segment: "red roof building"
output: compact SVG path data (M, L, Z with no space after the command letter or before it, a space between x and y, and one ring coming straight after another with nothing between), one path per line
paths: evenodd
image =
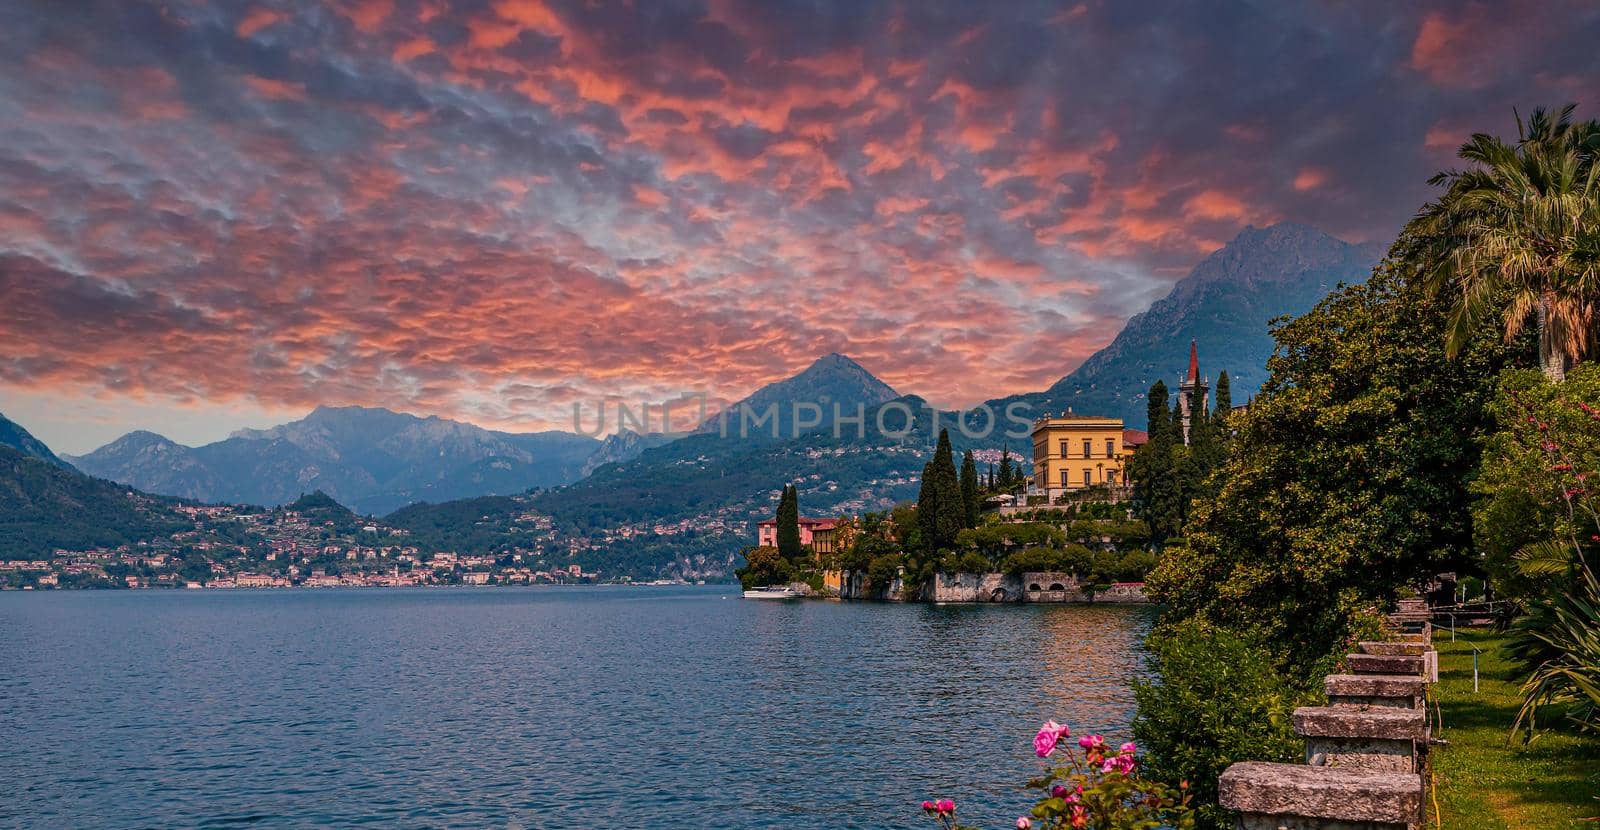
M834 532L839 520L832 518L815 518L799 517L798 524L801 544L811 546L815 553L827 553L833 550ZM776 519L768 519L758 522L758 545L776 547Z

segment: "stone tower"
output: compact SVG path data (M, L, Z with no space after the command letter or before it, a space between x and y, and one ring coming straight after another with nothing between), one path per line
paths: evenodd
M1205 417L1207 410L1207 402L1209 390L1208 381L1200 375L1196 342L1191 339L1191 351L1186 375L1179 385L1178 405L1180 406L1184 443L1188 445L1191 420L1193 416Z

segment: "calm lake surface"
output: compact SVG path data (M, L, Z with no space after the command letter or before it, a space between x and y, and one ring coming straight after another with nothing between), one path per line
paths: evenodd
M916 805L935 794L955 798L965 821L1007 828L1029 801L1019 785L1040 766L1030 753L1033 731L1047 717L1124 740L1133 707L1129 681L1143 673L1141 643L1154 611L1129 607L941 606L741 600L733 586L697 587L0 593L0 826L132 828L254 826L784 828L931 827Z

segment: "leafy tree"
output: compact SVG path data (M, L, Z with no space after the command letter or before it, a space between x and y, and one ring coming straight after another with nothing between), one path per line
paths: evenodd
M978 475L972 450L967 450L964 454L963 461L960 472L959 488L964 509L963 520L963 528L971 528L976 526L980 507L979 494Z
M738 569L736 573L744 589L748 590L757 587L789 583L794 578L792 562L776 548L769 546L754 546L745 549L742 553L747 563L745 567Z
M1449 355L1459 354L1482 320L1499 315L1507 339L1515 338L1531 316L1536 322L1540 366L1549 379L1560 381L1569 365L1585 356L1592 346L1600 294L1600 164L1600 121L1572 123L1573 104L1553 113L1537 108L1526 122L1517 118L1518 138L1514 145L1483 133L1473 135L1457 153L1472 166L1465 170L1440 172L1429 181L1446 189L1436 202L1428 203L1408 226L1410 263L1432 291L1449 295L1454 301L1444 339Z
M1304 316L1274 328L1277 347L1268 364L1269 379L1247 413L1236 419L1237 436L1216 499L1199 505L1185 535L1187 546L1169 551L1146 582L1154 598L1168 604L1169 619L1198 618L1237 629L1278 650L1285 664L1302 668L1334 650L1349 632L1353 610L1387 600L1398 587L1463 564L1471 539L1469 479L1478 466L1480 447L1471 438L1485 434L1492 422L1485 408L1501 368L1532 354L1526 338L1507 344L1491 333L1466 340L1457 360L1448 360L1438 345L1452 321L1448 303L1402 275L1410 269L1387 263L1366 284L1342 288Z
M797 490L794 485L786 485L780 500L776 517L777 522L776 533L777 549L784 559L790 562L798 561L803 555L803 551L798 523L799 514Z

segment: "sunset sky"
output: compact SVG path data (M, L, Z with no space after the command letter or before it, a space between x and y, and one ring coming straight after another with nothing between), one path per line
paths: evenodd
M137 427L193 444L300 416L318 403L378 405L509 429L570 428L572 402L660 400L689 390L736 398L833 350L847 353L895 387L952 406L1046 386L1080 363L1205 255L1249 225L1295 219L1352 241L1386 241L1431 192L1425 181L1471 131L1512 132L1512 108L1577 101L1585 118L1600 104L1600 6L1591 2L1502 4L1303 3L704 2L357 0L324 3L22 0L0 4L0 408L59 451L83 452Z

